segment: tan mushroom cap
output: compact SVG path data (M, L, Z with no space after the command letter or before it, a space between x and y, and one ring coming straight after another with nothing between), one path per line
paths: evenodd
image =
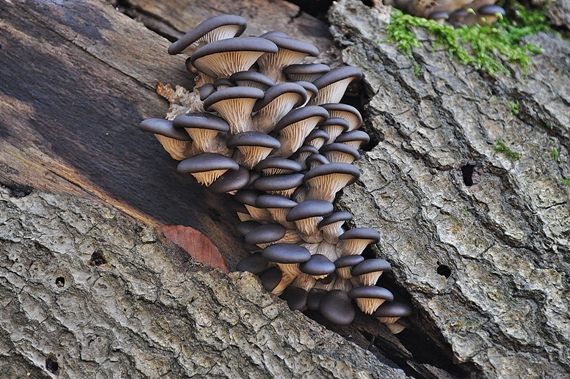
M185 131L175 128L172 121L158 118L151 118L142 121L139 126L139 129L143 131L153 133L157 139L174 160L182 160L190 157L194 155L191 138Z
M318 95L310 101L310 104L317 105L331 103L339 103L341 100L348 86L351 82L360 80L362 77L362 72L355 67L349 66L345 66L330 71L319 78L314 83L319 90Z
M204 108L208 111L216 111L227 121L230 126L231 135L254 130L252 118L252 111L257 99L262 98L264 94L262 90L250 87L236 86L217 91L213 93L204 100Z
M357 180L360 175L360 171L352 165L344 163L330 163L321 165L310 170L305 174L304 181L309 186L308 199L319 199L333 202L337 192L349 184Z
M189 158L185 159L178 164L177 169L178 172L183 174L188 173L195 177L198 182L203 185L208 186L227 171L230 170L239 170L239 165L233 160L223 155L211 153L205 153Z
M250 169L251 169L261 161L267 157L272 150L280 147L279 141L273 137L261 132L250 131L236 134L226 141L229 148L236 148L237 150L234 154L234 159L240 164Z

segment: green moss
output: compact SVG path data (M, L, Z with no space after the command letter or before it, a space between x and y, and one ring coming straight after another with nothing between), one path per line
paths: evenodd
M560 155L559 150L555 147L553 147L552 154L551 153L552 158L556 161L558 161L558 159Z
M561 181L565 184L569 186L570 186L570 179L566 179L560 178Z
M494 148L495 152L499 152L503 153L511 160L519 160L521 156L520 152L516 152L507 147L505 143L501 140L497 138Z
M392 14L391 21L386 29L389 35L387 39L381 42L394 42L405 56L412 57L412 47L422 47L421 43L413 32L411 27L420 27L429 31L435 37L435 46L444 46L452 59L457 59L461 64L471 65L476 68L486 68L491 75L497 75L500 71L509 74L507 69L501 62L501 58L513 63L517 63L527 72L530 65L530 53L535 54L543 51L540 47L529 43L522 44L521 39L527 35L550 29L546 22L543 10L529 11L516 3L517 14L516 19L509 21L504 19L491 26L483 26L477 25L470 27L463 26L457 29L451 26L434 21L405 14L399 10L394 8Z
M511 110L514 115L518 115L519 113L519 107L520 105L518 101L514 102L507 100L508 105L510 106Z

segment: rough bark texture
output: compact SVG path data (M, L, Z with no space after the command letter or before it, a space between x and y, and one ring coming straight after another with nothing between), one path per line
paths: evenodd
M414 75L412 64L390 45L376 42L386 38L382 26L386 20L384 10L370 9L357 0L343 0L334 4L330 13L333 35L347 46L343 53L344 62L362 68L370 100L367 111L373 129L381 141L357 163L363 173L358 184L345 190L341 202L353 214L356 226L372 227L383 232L378 254L393 263L398 281L406 288L417 307L426 313L424 323L433 324L451 346L458 362L475 363L479 376L493 378L549 378L568 377L570 366L569 266L570 260L570 187L559 179L569 177L570 81L568 74L570 45L551 35L534 36L528 40L545 47L546 53L533 57L533 65L528 76L523 76L519 67L512 67L513 76L490 78L468 67L449 61L444 51L432 51L428 40L425 48L414 49L414 58L421 68L420 76ZM522 155L520 160L511 160L492 149L498 139ZM520 101L519 116L512 114L505 100ZM472 165L473 173L470 179L461 170ZM555 147L560 154L556 159L552 154Z
M3 378L31 377L36 378L50 377L50 373L61 378L143 378L220 377L243 378L292 377L337 378L406 378L402 371L383 365L371 354L296 312L291 312L283 301L265 292L255 275L247 273L224 274L189 259L187 254L164 240L159 230L126 218L116 210L65 195L37 194L16 198L5 188L0 188L0 370Z

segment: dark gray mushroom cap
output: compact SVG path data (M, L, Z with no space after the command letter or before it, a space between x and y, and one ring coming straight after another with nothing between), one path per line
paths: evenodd
M314 81L315 86L320 89L334 83L339 81L345 79L352 77L356 80L360 80L362 77L362 72L358 68L351 66L344 66L332 70L326 73L318 79Z
M330 112L333 111L345 112L349 112L355 115L360 121L358 126L359 126L363 123L362 117L359 111L354 107L350 105L342 103L328 103L326 104L322 104L321 106Z
M318 125L319 127L324 126L338 125L343 127L345 131L350 127L349 123L344 119L339 117L330 117L330 118L323 122Z
M287 126L300 121L313 117L320 117L326 120L329 116L328 112L322 107L318 106L304 106L306 107L297 108L291 111L278 122L273 130L276 133Z
M284 243L279 243L268 246L264 249L262 253L263 257L273 262L285 264L289 264L300 263L308 261L311 257L310 252L305 248L296 244Z
M289 212L286 217L286 221L296 221L312 217L316 217L323 216L330 214L334 209L333 204L327 201L323 200L307 200L292 208Z
M219 86L233 87L237 85L229 79L227 78L219 78L214 81L213 85L217 90Z
M328 140L330 137L328 133L323 130L319 129L315 129L306 137L305 142L306 143L315 139L322 138L320 139Z
M356 167L352 165L338 162L334 162L318 166L310 170L305 174L304 181L305 182L315 177L323 175L327 175L337 173L348 174L353 176L354 178L349 184L355 181L359 178L360 174L360 170Z
M239 86L235 86L216 91L206 98L203 105L205 110L211 110L211 106L219 101L236 98L250 98L259 99L263 97L264 93L262 90L255 88L251 87Z
M177 41L171 44L168 49L169 54L174 55L179 53L211 31L217 28L228 25L235 25L239 26L238 32L235 35L236 37L242 34L245 30L247 26L246 20L242 17L234 15L218 15L210 18L202 22L183 36Z
M234 196L234 199L240 203L252 206L255 206L256 201L257 197L258 197L263 194L263 193L264 192L251 189L244 189L246 190L241 190L237 192Z
M313 288L309 291L307 298L306 307L311 310L317 311L322 300L326 295L329 292L323 289Z
M317 94L318 93L318 89L313 83L306 81L297 81L293 82L303 87L308 95L313 96Z
M278 285L282 278L282 274L281 270L277 267L271 267L262 273L259 277L263 286L267 291L271 291Z
M338 211L340 212L335 212L323 218L323 219L318 225L319 229L330 224L342 221L343 222L348 221L352 219L352 215L348 212L344 211Z
M292 286L287 286L283 292L280 296L280 298L286 301L288 305L291 310L302 310L305 308L308 294L306 290L301 288Z
M364 261L364 257L360 255L347 255L349 256L344 256L337 259L334 263L336 268L340 268L353 266L357 265L363 261Z
M366 259L352 268L351 273L354 277L355 276L361 275L373 272L382 271L391 271L392 269L390 263L382 259L378 258L372 259Z
M262 224L252 229L245 237L246 243L255 244L262 244L274 242L284 237L286 232L285 227L279 224Z
M302 165L295 161L286 158L278 157L268 157L257 164L253 169L259 171L265 169L273 168L278 169L289 170L293 172L298 172L302 170Z
M229 78L232 82L245 81L252 81L260 83L268 87L270 87L275 85L274 81L265 75L261 73L253 71L242 71L232 74Z
M277 195L264 194L259 196L256 200L256 207L261 208L294 208L297 204L296 202L288 198L283 196Z
M352 130L352 131L341 133L335 140L335 142L340 143L341 143L352 141L360 141L363 143L367 143L370 141L370 137L366 132L359 130Z
M316 154L318 154L318 148L317 150L314 146L308 145L303 145L297 150L295 156L297 156L301 153L310 153L311 155Z
M236 226L236 229L240 235L244 236L248 234L250 231L256 227L262 225L258 222L253 220L249 220L241 222Z
M449 13L444 11L437 11L435 12L431 12L427 17L428 19L441 20L445 20L449 18Z
M477 13L484 16L487 15L493 15L500 14L501 16L505 16L506 14L505 10L501 7L497 5L491 4L487 4L489 5L484 5L477 9Z
M308 97L307 93L303 87L295 83L289 82L284 82L272 86L267 89L263 97L257 101L253 109L254 113L258 111L267 105L278 97L283 95L287 93L295 93L299 95L299 100L295 103L294 107L298 107L306 102Z
M194 128L207 129L226 132L230 130L229 124L222 118L206 112L197 112L177 116L172 122L174 127L179 128Z
M315 161L320 165L329 164L330 162L325 156L319 153L315 153L306 158L306 163L309 165Z
M299 173L294 173L292 174L284 174L268 176L261 177L256 180L253 184L254 188L258 190L265 191L279 191L294 188L302 184L303 179L304 175Z
M263 257L260 253L256 253L243 259L239 261L235 269L242 272L247 271L257 275L263 272L267 268L268 264L268 260Z
M296 64L290 65L284 68L283 71L286 75L293 74L293 75L300 74L305 75L318 74L322 73L323 74L330 71L330 67L324 64L316 63L311 63L309 64Z
M302 41L294 39L273 34L269 35L266 33L263 38L271 41L281 49L304 53L311 56L315 56L315 57L319 55L319 50L313 45L307 42Z
M394 298L393 294L385 288L377 286L362 286L360 287L355 287L351 289L348 293L348 297L352 299L359 298L374 298L383 299L391 302Z
M190 141L191 139L187 132L183 130L175 128L172 121L158 118L150 118L142 121L139 125L139 129L143 131L161 135L171 138L183 141Z
M226 143L227 147L231 148L241 146L257 146L277 149L281 146L280 142L275 138L262 132L250 131L234 134Z
M319 254L314 254L308 261L301 264L300 267L300 271L306 274L311 275L326 275L330 274L335 271L336 268L334 263L329 260L326 256Z
M319 311L325 318L334 323L340 325L348 325L354 320L355 314L355 310L346 292L341 290L334 290L327 293L321 301L319 305Z
M200 96L200 100L203 101L210 95L214 92L216 91L216 89L212 83L207 83L198 88L199 96Z
M250 173L248 169L242 166L240 166L238 170L230 170L225 173L214 181L208 188L209 191L213 193L226 193L232 191L238 190L242 188L246 187L249 182L250 177Z
M259 36L259 38L265 38L273 36L283 37L287 38L288 37L286 33L279 31L269 31Z
M320 153L324 153L333 151L337 151L348 154L352 155L355 159L359 159L360 157L358 150L353 147L352 146L341 143L330 143L332 144L325 145L319 149Z
M372 315L374 317L407 317L411 315L413 311L411 306L407 304L400 301L386 301L381 306L376 309Z
M276 53L278 50L276 44L267 39L254 37L239 37L237 38L232 38L215 41L201 47L194 52L191 58L191 63L195 66L197 60L207 55L225 52L244 51L252 51L268 53Z
M196 173L217 170L239 170L239 165L234 160L220 154L210 153L205 153L189 158L185 159L178 164L177 169L178 172L183 174L188 173Z
M369 228L355 228L347 231L342 234L339 238L340 240L351 239L366 239L373 240L376 244L380 239L380 235L375 229Z

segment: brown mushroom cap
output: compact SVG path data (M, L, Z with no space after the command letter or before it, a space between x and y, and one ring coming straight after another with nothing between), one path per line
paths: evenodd
M305 289L301 288L291 285L290 285L281 293L280 298L286 301L291 311L292 310L298 310L302 311L306 305L308 293Z
M322 200L308 200L299 204L295 207L290 210L287 216L287 221L297 221L309 218L317 217L321 217L329 214L333 212L334 208L333 204L330 202Z
M247 24L246 20L242 17L234 15L220 15L209 18L198 25L183 36L177 41L171 44L167 51L171 55L178 54L194 43L203 40L207 43L222 39L236 37L240 35L245 31Z
M306 138L304 142L305 146L306 145L314 146L317 149L319 149L323 146L325 142L329 140L330 137L328 133L323 130L319 129L314 129Z
M312 288L309 292L307 297L306 306L309 309L315 311L319 310L319 306L322 300L326 295L328 292L327 290L315 288Z
M353 321L356 314L350 299L345 291L339 290L334 290L329 292L324 296L319 305L319 312L329 321L339 325L348 325Z
M199 48L193 53L190 61L192 65L202 72L213 77L228 77L237 72L246 71L265 53L277 53L277 46L272 42L267 39L254 37L239 37L220 40L208 44Z
M241 154L234 154L234 159L240 164L250 169L268 156L272 150L280 147L280 144L278 140L264 133L251 131L236 134L227 140L227 147L232 148L237 148Z
M174 127L179 128L184 128L194 142L195 148L199 151L203 152L220 153L230 155L229 151L225 147L222 139L217 138L218 132L227 132L230 128L228 123L223 119L209 113L203 112L197 112L177 116L172 122Z

